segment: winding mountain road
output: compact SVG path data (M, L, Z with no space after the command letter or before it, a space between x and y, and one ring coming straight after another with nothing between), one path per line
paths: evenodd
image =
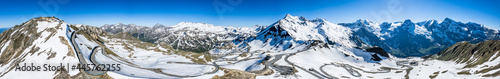
M218 71L219 69L219 65L217 65L214 61L213 64L203 64L189 63L175 62L173 63L180 64L184 64L203 65L212 65L216 68L210 72L205 73L200 75L180 75L170 74L162 71L162 69L158 68L144 68L134 64L123 62L126 60L117 60L110 56L109 55L107 52L105 52L103 47L101 47L101 53L107 57L122 64L141 69L153 71L153 72L165 75L177 77L195 77L204 75L208 74L212 74ZM90 63L86 61L78 45L75 40L76 32L79 32L77 31L71 31L69 26L67 26L66 32L71 32L71 35L67 38L69 38L72 45L73 49L76 53L80 63L81 64L83 65L90 64L98 65L99 63L97 62L95 57L97 49L101 46L95 46L91 51L91 53L89 57ZM101 75L107 72L105 71L87 70L83 70L86 72L92 75ZM103 68L99 68L101 69L105 69L104 66ZM101 66L95 66L98 67L103 67Z
M285 58L285 62L286 62L291 65L300 69L318 78L322 79L326 78L327 79L339 79L338 77L330 76L326 76L316 71L316 73L314 72L309 71L309 70L294 64L294 63L289 61L289 57L290 57L297 54L298 53L305 51L307 50L299 50L301 51L296 51L298 52L288 54ZM310 45L305 48L309 49L313 46Z
M71 34L70 41L72 44L72 46L74 50L77 55L78 60L79 58L80 65L79 65L80 67L84 65L93 64L92 66L97 65L99 64L96 62L88 63L82 54L81 50L79 49L78 45L75 41L74 39L75 39L76 32L79 32L77 31L72 31ZM106 71L100 70L94 70L96 68L91 69L82 69L89 74L94 75L101 75L105 73L106 73ZM91 53L93 53L96 47L94 47ZM102 68L99 69L104 69L102 66L95 66L98 67L102 67ZM92 58L91 56L88 57ZM67 30L69 30L68 28Z
M220 67L214 62L211 64L202 64L186 62L166 62L169 63L181 64L202 65L211 65L215 67L215 69L210 72L205 73L197 75L179 75L163 72L161 68L145 68L138 65L136 65L132 63L127 63L126 60L118 58L118 59L109 55L108 52L104 52L104 47L96 46L92 49L89 57L90 63L86 61L78 45L75 40L76 32L79 32L77 31L70 31L71 33L70 37L69 37L74 51L75 51L80 62L80 64L95 64L95 65L99 64L96 60L95 56L97 52L97 49L101 48L101 53L108 58L122 64L132 67L151 71L161 74L169 76L178 77L195 77L204 75L208 74L212 74L218 71ZM265 67L264 69L258 71L252 72L255 73L262 73L266 70L269 70L271 65L274 65L274 63L282 58L282 56L286 55L285 59L284 59L287 63L304 71L318 78L334 79L338 79L338 77L333 76L327 73L323 70L323 67L329 65L333 65L337 67L341 66L342 67L346 69L350 74L356 77L358 77L362 75L357 71L353 69L355 69L360 70L364 72L375 73L386 73L390 72L390 69L386 71L382 72L375 72L365 71L359 68L357 68L347 64L343 64L337 65L333 63L331 64L326 64L322 66L319 68L321 72L319 72L313 69L307 69L294 64L295 63L288 61L289 57L290 57L306 50L301 50L294 53L273 55L275 56L272 60L268 60L264 63ZM106 71L87 71L83 70L86 72L93 75L100 75L106 73ZM263 58L261 57L253 58L249 58L252 56L249 57L230 64L233 64L243 61L254 59ZM305 48L309 49L313 46L309 45L309 46ZM67 31L67 33L69 29L69 25ZM100 68L103 69L105 68Z

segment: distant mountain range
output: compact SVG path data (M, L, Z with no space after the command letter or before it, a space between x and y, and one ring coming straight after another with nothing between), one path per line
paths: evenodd
M498 30L490 28L474 23L462 23L446 18L442 21L430 20L422 22L414 22L407 20L400 22L394 22L374 23L363 19L352 23L331 23L324 19L308 19L298 16L289 15L267 26L257 25L250 27L225 27L202 23L182 22L172 26L166 26L158 24L152 27L121 23L96 27L80 24L70 24L54 17L44 17L34 18L0 33L0 78L59 78L63 79L74 78L116 78L120 79L143 78L186 78L205 79L209 78L218 79L261 79L284 78L312 79L316 78L323 79L356 78L366 79L371 78L379 79L384 78L408 79L445 78L459 79L464 78L498 78L500 74L500 46ZM54 65L65 64L69 65L86 64L120 64L121 71L93 71L81 69L54 71L39 71L28 72L15 70L17 66L24 63L38 65L49 64ZM29 74L31 76L19 76Z
M156 24L156 25L152 27L142 26L138 26L134 24L121 24L121 23L113 25L105 25L101 27L104 31L111 33L119 33L124 32L129 33L135 37L143 41L153 43L159 44L159 43L163 42L167 43L172 46L176 49L178 49L196 52L206 52L211 49L215 47L215 44L218 44L230 42L236 38L241 37L247 37L256 32L254 28L240 27L241 28L228 27L216 26L211 24L199 23L182 22L176 25L166 27L160 24Z
M0 28L0 33L6 30L11 29L9 28Z
M239 27L241 28L216 26L211 24L183 22L173 26L165 26L158 24L152 27L143 26L139 26L132 24L124 25L126 24L105 25L101 27L106 31L112 33L127 32L144 41L154 43L158 43L163 41L171 44L176 48L180 46L188 48L180 48L188 51L203 52L215 47L213 44L224 42L228 42L228 40L235 40L236 43L240 42L238 38L247 38L254 34L258 35L271 30L286 36L291 36L284 38L278 38L283 40L273 39L272 45L278 44L292 44L286 41L294 40L294 41L317 40L331 44L337 44L360 48L372 46L379 46L393 55L397 57L422 56L435 54L447 47L457 42L465 41L475 43L487 40L491 40L500 39L498 30L484 26L480 24L468 22L468 23L458 22L446 17L443 21L431 20L420 22L414 22L407 20L400 22L390 22L376 23L366 20L358 20L352 23L340 23L336 24L329 22L324 19L319 19L309 20L303 17L287 15L282 20L268 26ZM289 47L278 47L283 50ZM209 33L209 36L199 34L204 34ZM265 38L274 38L266 36ZM260 41L266 41L264 38ZM257 39L252 37L251 39Z

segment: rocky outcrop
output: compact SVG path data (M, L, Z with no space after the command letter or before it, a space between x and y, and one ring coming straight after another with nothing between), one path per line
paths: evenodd
M211 78L212 79L254 79L256 78L256 74L255 74L248 72L238 70L230 69L223 69L225 74L223 76L219 76L217 75Z
M460 42L453 45L438 53L437 55L433 56L433 58L436 58L440 60L449 61L454 61L457 63L467 64L463 67L466 68L473 68L484 63L490 62L496 59L500 56L499 52L500 50L500 40L488 40L490 41L481 42L476 44L472 44L468 42ZM500 69L500 64L496 65L489 66L483 67L480 68L484 68L478 71L472 72L475 73L473 74L490 72L491 70L495 70ZM500 76L500 71L497 71L490 74L483 75L484 77L493 76Z
M141 41L158 44L162 42L167 43L174 48L177 49L188 51L201 53L202 52L206 52L214 48L218 45L230 42L234 39L238 37L246 37L250 36L250 31L241 29L249 29L247 28L242 28L224 27L212 25L211 24L199 23L182 22L178 24L173 26L164 26L160 24L156 24L155 26L151 27L144 26L140 26L133 24L122 24L122 23L111 25L105 25L100 28L107 32L116 34L124 32L129 33L133 36L141 40Z
M380 47L376 46L374 46L374 47L366 49L367 52L374 52L379 55L389 58L389 54Z
M472 44L468 42L460 42L447 48L443 50L437 54L437 59L441 60L450 61L455 61L458 63L466 63L469 65L466 67L470 67L487 62L491 57L496 58L499 56L494 54L499 52L500 48L500 40L491 40L489 41L481 42L476 44Z

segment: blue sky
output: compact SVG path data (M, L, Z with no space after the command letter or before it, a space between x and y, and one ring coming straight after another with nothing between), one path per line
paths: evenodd
M200 22L222 26L233 26L237 27L252 26L257 24L262 25L268 25L273 23L284 17L288 13L295 16L303 16L309 19L322 18L334 23L340 23L353 22L359 19L364 19L377 22L392 22L410 19L415 22L427 20L442 20L447 17L458 21L479 23L489 27L500 29L500 0L2 0L0 3L0 27L11 27L15 25L20 24L32 18L40 16L55 16L71 24L85 24L99 27L105 24L115 24L120 22L127 24L131 23L139 25L152 26L158 23L166 25L174 25L180 22Z

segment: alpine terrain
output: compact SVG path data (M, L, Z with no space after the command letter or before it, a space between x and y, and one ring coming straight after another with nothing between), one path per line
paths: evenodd
M421 79L432 78L500 78L500 53L499 31L476 23L463 23L447 18L441 21L435 20L429 20L421 22L413 22L409 20L394 22L375 23L367 20L359 20L352 23L333 23L323 19L313 19L287 14L285 17L269 25L257 25L250 27L226 27L203 23L182 22L172 26L166 26L159 24L151 27L132 24L110 24L99 27L90 26L82 24L70 24L53 17L44 17L34 18L24 23L15 26L5 31L0 34L0 78L114 78L122 79L137 78L154 78L237 79L266 79L281 78L304 79L320 79L359 78L363 79L372 78L378 79L385 78L405 79L414 78ZM106 71L97 71L82 69L64 69L56 71L16 71L16 66L25 65L39 65L48 64L53 65L66 64L70 65L83 64L117 64L120 70ZM107 69L116 69L111 67L99 66L94 68ZM30 76L22 76L25 74L37 74Z

